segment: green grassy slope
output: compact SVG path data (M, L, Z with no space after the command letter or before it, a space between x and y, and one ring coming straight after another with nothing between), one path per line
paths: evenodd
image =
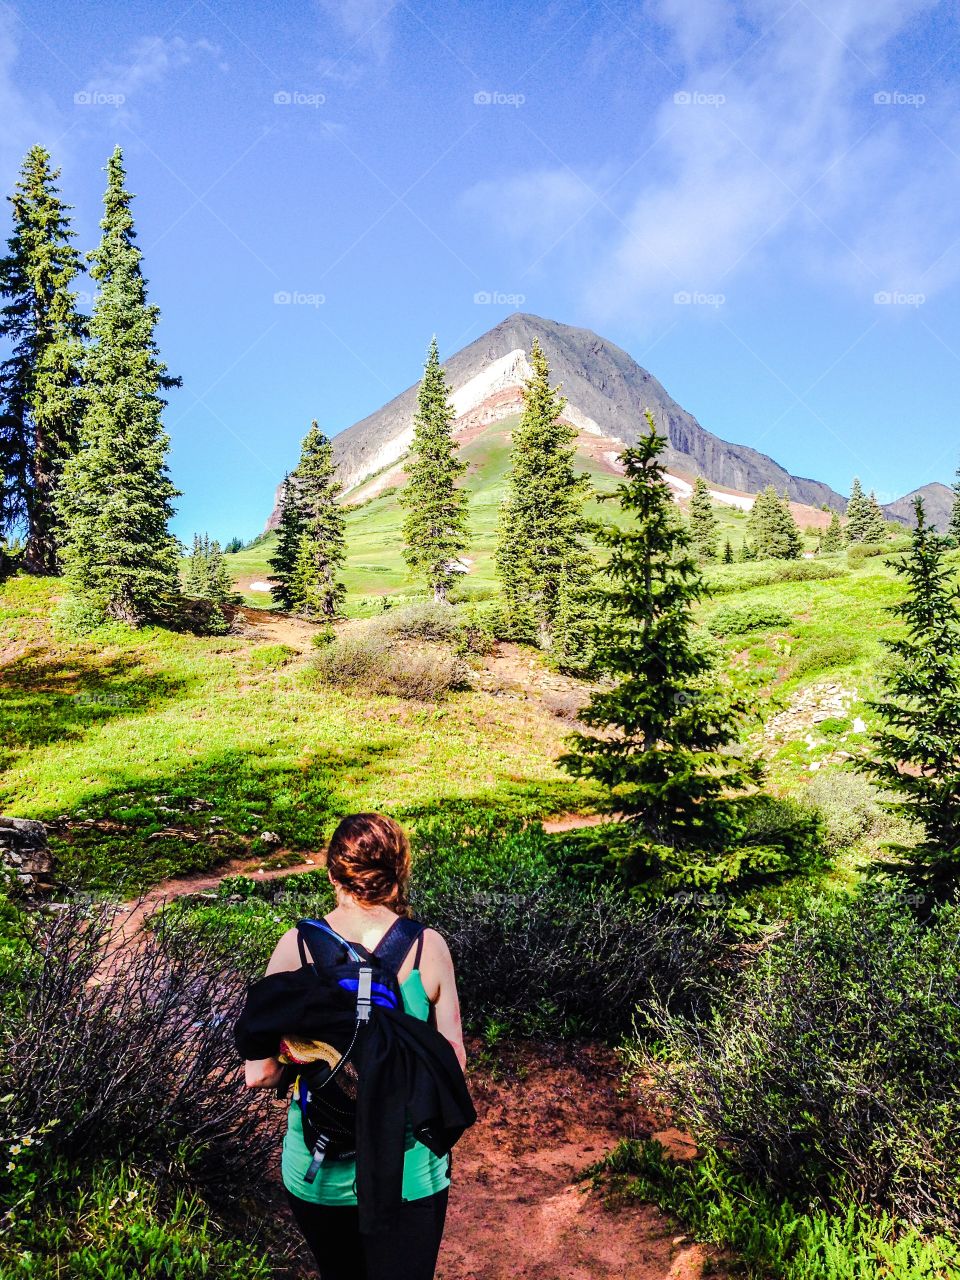
M408 573L402 555L401 527L403 512L398 500L399 489L392 488L347 512L348 557L344 577L348 593L347 612L355 617L376 611L383 595L404 599L423 595L423 585ZM467 555L475 562L460 586L464 595L483 596L496 590L493 558L495 549L498 509L505 495L510 453L510 437L517 418L508 418L491 425L463 447L460 454L469 467L464 483L470 495L471 544ZM271 571L268 562L276 542L272 533L248 548L226 558L249 604L264 608L271 607L270 594L246 590L251 580L267 581ZM720 504L714 506L720 527L720 546L727 537L736 551L742 545L747 514ZM581 454L578 466L589 476L597 494L612 493L619 479L591 458ZM615 514L612 504L594 500L588 503L587 512L592 519L614 520ZM806 538L809 549L815 547L815 538Z
M61 872L103 889L129 890L178 872L203 868L230 855L268 852L257 837L269 830L289 849L315 849L338 816L348 810L382 809L407 819L469 802L497 806L502 813L550 813L590 807L592 792L555 768L567 726L532 703L470 690L435 706L386 697L355 696L322 686L311 678L310 657L255 638L214 638L110 625L82 639L64 639L51 630L50 615L59 583L19 577L0 586L0 812L61 822L56 840Z

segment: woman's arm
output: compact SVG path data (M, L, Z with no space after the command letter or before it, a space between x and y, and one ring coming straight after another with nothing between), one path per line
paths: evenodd
M283 1067L276 1056L261 1060L245 1060L245 1083L247 1088L275 1088L280 1081ZM286 932L281 938L274 950L267 967L266 974L299 969L300 965L299 951L297 945L297 932L295 928Z
M433 1007L435 1028L451 1043L462 1069L466 1070L466 1054L464 1043L459 1000L452 957L445 939L435 930L427 929L424 934L424 946L420 967L425 989Z

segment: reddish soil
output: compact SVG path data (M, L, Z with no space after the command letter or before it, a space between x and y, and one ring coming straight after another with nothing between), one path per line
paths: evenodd
M623 1280L700 1280L709 1257L715 1267L717 1254L686 1239L679 1227L653 1206L638 1204L609 1208L597 1191L576 1181L576 1174L611 1150L621 1137L651 1136L658 1126L636 1098L619 1093L617 1063L610 1050L589 1046L526 1046L507 1051L495 1076L485 1066L471 1072L471 1086L480 1119L453 1151L453 1178L446 1229L437 1271L437 1280Z

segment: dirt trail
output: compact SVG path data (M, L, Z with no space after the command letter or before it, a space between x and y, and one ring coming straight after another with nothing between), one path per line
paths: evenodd
M229 877L242 875L258 881L278 879L316 871L322 867L323 850L307 857L282 849L266 858L231 859L210 873L195 873L170 878L159 883L139 898L124 903L122 909L128 913L130 923L124 922L124 932L129 936L139 928L146 917L160 906L179 897L216 892L223 881ZM598 825L609 819L601 815L566 814L543 820L543 829L550 834ZM304 859L290 866L285 862L294 855ZM284 865L276 865L279 859L284 860Z
M717 1254L686 1239L679 1228L653 1206L636 1204L614 1209L605 1207L599 1194L574 1180L578 1172L613 1148L621 1136L649 1136L657 1126L635 1098L617 1096L617 1064L611 1051L594 1046L527 1046L507 1052L508 1061L499 1080L484 1068L470 1074L479 1120L455 1148L448 1220L437 1272L439 1280L700 1280L708 1261L716 1268Z

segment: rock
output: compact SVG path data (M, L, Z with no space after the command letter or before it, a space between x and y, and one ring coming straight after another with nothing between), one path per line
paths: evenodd
M854 718L852 727L852 731L858 734L866 732L867 728L866 722L859 716Z
M281 837L277 833L269 831L264 831L260 833L259 839L263 844L272 845L279 845L281 842Z
M31 820L0 816L0 879L25 896L38 896L51 891L53 887L52 860L48 845L46 828L43 823Z

